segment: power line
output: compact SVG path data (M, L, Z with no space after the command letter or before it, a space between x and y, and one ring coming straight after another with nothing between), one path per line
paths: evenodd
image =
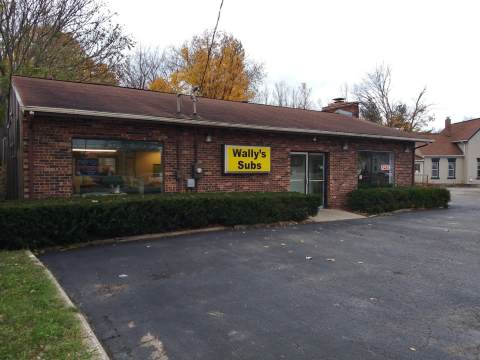
M208 51L207 60L205 67L204 72L200 86L200 90L203 91L203 84L205 79L206 73L207 68L209 63L210 58L215 36L217 29L219 21L224 0L221 1L221 2L217 20L213 33L212 38L212 40Z

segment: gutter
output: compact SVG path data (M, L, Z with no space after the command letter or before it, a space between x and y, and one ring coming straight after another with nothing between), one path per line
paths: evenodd
M428 145L428 143L425 144L417 147L414 147L413 152L412 150L413 155L413 159L412 174L412 186L416 185L415 184L415 151L417 149L422 148Z
M432 158L447 157L451 157L460 158L466 156L464 155L450 155L442 154L438 154L436 155L423 155L424 158Z
M189 125L210 126L229 128L257 130L294 133L305 134L340 136L345 136L361 138L369 138L395 140L418 142L435 142L431 139L413 138L398 136L392 136L365 134L335 131L293 128L242 124L235 124L213 121L192 119L172 118L144 115L140 115L82 110L42 107L29 106L20 106L21 111L33 111L37 113L72 115L95 117L100 117L122 119L137 120L152 121L178 125L179 124Z

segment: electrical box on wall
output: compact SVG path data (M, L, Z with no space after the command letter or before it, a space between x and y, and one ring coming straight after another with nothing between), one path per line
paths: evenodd
M178 180L182 180L184 179L184 175L182 170L177 170L176 173L176 179Z
M203 177L203 169L200 163L194 163L192 168L193 172L193 178L195 179L199 179Z
M189 188L194 188L195 186L195 179L186 179L186 187Z

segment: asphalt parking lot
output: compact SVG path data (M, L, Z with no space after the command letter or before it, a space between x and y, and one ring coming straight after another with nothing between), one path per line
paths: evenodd
M480 189L453 189L450 209L413 212L355 220L197 234L144 241L92 246L60 252L48 252L38 256L50 269L71 298L86 315L100 340L113 359L467 359L480 359Z

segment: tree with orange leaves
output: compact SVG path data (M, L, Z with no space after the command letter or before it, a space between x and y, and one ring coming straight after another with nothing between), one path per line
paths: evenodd
M193 87L198 86L200 95L205 97L225 100L246 101L254 97L265 75L264 63L249 59L246 54L241 41L222 31L218 32L212 42L212 31L206 31L202 34L194 36L189 42L185 42L181 47L171 47L170 64L170 73L168 77L158 78L150 84L150 90L178 93L189 93Z

